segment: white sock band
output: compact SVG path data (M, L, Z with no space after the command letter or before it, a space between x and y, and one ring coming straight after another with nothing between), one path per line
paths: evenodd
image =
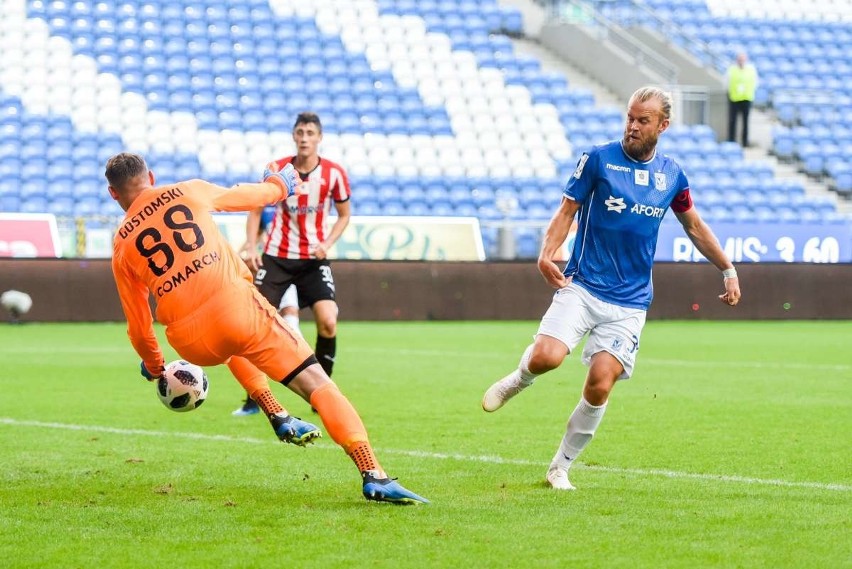
M522 382L530 384L534 381L537 375L529 371L528 365L534 345L530 344L524 352L520 360L518 368L519 369Z

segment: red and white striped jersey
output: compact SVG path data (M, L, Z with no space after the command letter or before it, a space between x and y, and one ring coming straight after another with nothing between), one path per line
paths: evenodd
M327 229L326 225L332 202L343 202L351 198L350 186L345 170L337 164L321 157L318 166L308 174L302 176L308 191L303 195L294 195L276 205L276 212L269 230L263 252L269 255L287 259L310 259L312 248L324 241ZM276 161L279 169L292 162L296 156L289 156Z

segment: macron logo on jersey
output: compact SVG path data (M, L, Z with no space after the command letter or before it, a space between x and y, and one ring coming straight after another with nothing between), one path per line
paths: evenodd
M605 167L610 170L629 173L632 169L626 166L616 165L609 163L607 163Z
M615 211L620 214L627 207L624 202L624 198L615 198L611 196L604 202L607 207L607 211Z

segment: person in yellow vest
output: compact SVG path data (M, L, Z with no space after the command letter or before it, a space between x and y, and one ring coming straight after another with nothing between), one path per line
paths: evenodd
M738 116L742 116L742 147L749 147L749 114L752 102L753 102L758 84L758 74L754 65L747 62L747 57L745 53L741 52L737 55L735 63L728 68L727 79L729 108L728 141L735 141L737 120Z

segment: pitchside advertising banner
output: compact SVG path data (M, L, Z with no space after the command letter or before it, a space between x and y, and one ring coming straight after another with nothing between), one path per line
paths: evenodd
M478 219L469 217L447 218L433 217L353 216L346 230L328 253L331 259L366 260L484 261L485 255ZM215 215L220 228L227 236L232 245L239 249L245 241L245 215L235 214ZM329 227L334 223L335 218L330 218Z
M472 218L391 217L364 217L354 216L344 234L330 253L333 259L483 261L485 256L478 219ZM852 263L852 224L746 224L716 223L711 226L726 252L735 263L749 262ZM110 257L112 230L107 227L86 228L80 235L82 223L74 230L58 230L55 216L48 214L20 214L0 213L0 257L50 257L75 256L73 252L85 251L85 257ZM698 262L704 260L676 222L663 222L658 240L656 260L670 262ZM245 240L245 214L215 214L217 223L235 248L240 248Z
M712 228L725 251L734 263L753 262L844 263L852 262L852 224L795 224L791 223L753 224L713 223ZM661 228L655 258L659 261L689 262L704 261L703 257L695 248L678 223L664 223Z
M0 213L0 257L14 257L18 258L35 257L62 257L62 252L58 229L55 216L51 214Z

